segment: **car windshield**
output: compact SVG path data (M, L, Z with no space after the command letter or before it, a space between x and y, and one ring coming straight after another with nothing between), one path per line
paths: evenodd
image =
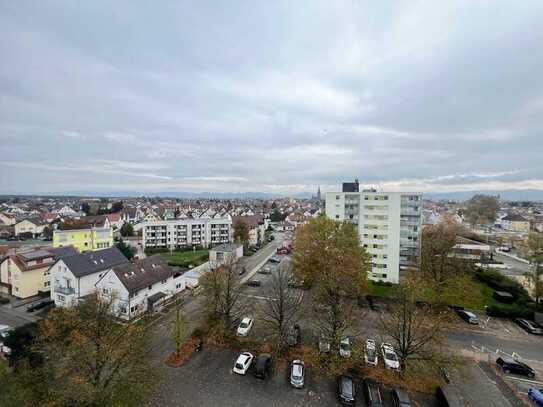
M292 378L296 380L298 380L302 379L303 373L303 368L301 365L297 364L295 364L294 366L293 364L292 374Z
M247 328L249 325L249 323L244 321L242 321L240 325L241 328Z
M349 344L345 343L341 343L340 345L340 349L343 350L349 350L350 347Z
M342 392L344 395L349 397L352 396L352 381L346 378L342 380Z
M387 351L385 355L387 360L396 361L397 361L397 358L396 354L388 352Z
M375 358L376 354L374 349L368 349L366 353L368 358L368 359L373 360Z
M238 369L243 369L243 364L238 362L239 363L236 363L235 367Z

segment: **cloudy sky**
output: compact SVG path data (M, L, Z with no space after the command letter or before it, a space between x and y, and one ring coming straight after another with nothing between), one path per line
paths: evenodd
M202 191L231 192L256 191L286 193L335 189L340 182L358 177L362 183L393 190L450 191L543 188L543 0L477 1L242 1L4 1L0 1L0 193L54 193L80 191Z

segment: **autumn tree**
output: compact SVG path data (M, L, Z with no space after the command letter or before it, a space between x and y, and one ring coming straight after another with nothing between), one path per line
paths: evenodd
M412 271L411 278L416 279L419 287L419 297L432 303L453 304L476 295L476 287L473 276L473 264L469 261L458 256L454 248L457 243L457 238L460 232L460 226L448 219L438 224L425 227L422 232L420 264L420 270Z
M234 230L233 234L234 240L240 243L245 244L249 239L249 229L246 223L242 221L237 221L234 225Z
M403 371L407 369L410 361L415 360L435 361L443 358L442 347L445 339L443 333L448 320L446 311L425 306L417 306L418 288L414 281L406 281L401 285L395 287L393 296L395 300L388 308L387 312L380 315L378 329L386 342L391 338L391 342L397 352Z
M465 217L472 226L493 223L496 218L498 211L500 207L498 198L493 196L483 195L474 195L471 199L467 201L467 206L464 212Z
M178 297L177 297L174 304L175 310L175 317L172 323L172 339L174 343L176 351L176 355L180 356L179 355L180 349L184 338L185 330L185 317L182 311L182 300Z
M543 295L543 270L542 266L543 262L543 233L531 232L528 236L526 243L523 248L525 254L531 263L531 271L525 274L533 288L533 293L536 304L540 304L540 299Z
M222 322L225 336L229 336L234 324L240 317L245 309L245 304L242 294L242 288L239 277L240 273L239 267L233 259L227 261L203 275L200 280L203 295L205 299L205 306L208 312L212 316L219 317Z
M147 355L149 344L147 330L140 324L119 324L114 317L113 299L103 299L94 293L78 306L70 308L60 308L52 310L44 320L39 323L39 332L32 349L43 357L43 365L38 369L47 391L43 396L42 405L69 406L128 406L140 404L151 389L155 381L154 371L151 367Z
M286 339L289 327L293 324L299 311L301 296L297 290L293 290L289 287L292 271L291 263L285 259L280 264L275 272L271 275L269 284L265 292L264 298L259 307L262 318L272 329L279 349L282 349L286 344Z
M329 340L333 349L337 349L341 337L352 324L354 316L354 301L366 289L367 281L367 274L370 270L370 262L368 254L360 244L357 230L353 224L346 222L338 222L322 216L310 221L297 230L294 248L294 270L296 279L307 285L313 286L315 325L319 332Z
M131 223L127 222L126 222L121 226L120 231L121 236L126 237L135 235L134 234L134 229Z

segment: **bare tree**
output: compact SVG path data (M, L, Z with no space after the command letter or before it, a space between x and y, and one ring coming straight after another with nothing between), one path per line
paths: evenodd
M411 280L396 288L395 295L396 302L391 305L389 311L381 314L379 321L379 331L385 337L390 337L397 351L403 371L407 369L409 360L435 360L440 354L440 346L444 340L443 331L448 317L445 311L418 306L416 300L417 286Z
M183 304L181 299L178 296L175 300L175 318L172 324L172 339L176 348L176 353L178 356L184 338L185 330L185 319L184 315L182 311L182 306Z
M221 317L225 331L225 335L229 335L234 324L244 312L246 303L241 295L242 287L240 283L239 272L239 266L233 258L228 258L219 266L211 270L201 278L200 283L203 289L203 294L206 300L206 306L208 310L212 315Z
M291 263L285 259L280 264L276 272L271 275L271 279L269 287L266 291L265 298L260 304L260 312L265 323L271 326L274 332L279 348L282 349L286 344L286 339L289 327L294 321L299 311L302 295L296 290L289 288L289 282L292 277L292 270Z

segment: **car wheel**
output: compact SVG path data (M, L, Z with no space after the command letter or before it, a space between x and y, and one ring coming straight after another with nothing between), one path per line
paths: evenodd
M531 373L527 376L530 378L534 378L535 376L535 374L533 373Z

